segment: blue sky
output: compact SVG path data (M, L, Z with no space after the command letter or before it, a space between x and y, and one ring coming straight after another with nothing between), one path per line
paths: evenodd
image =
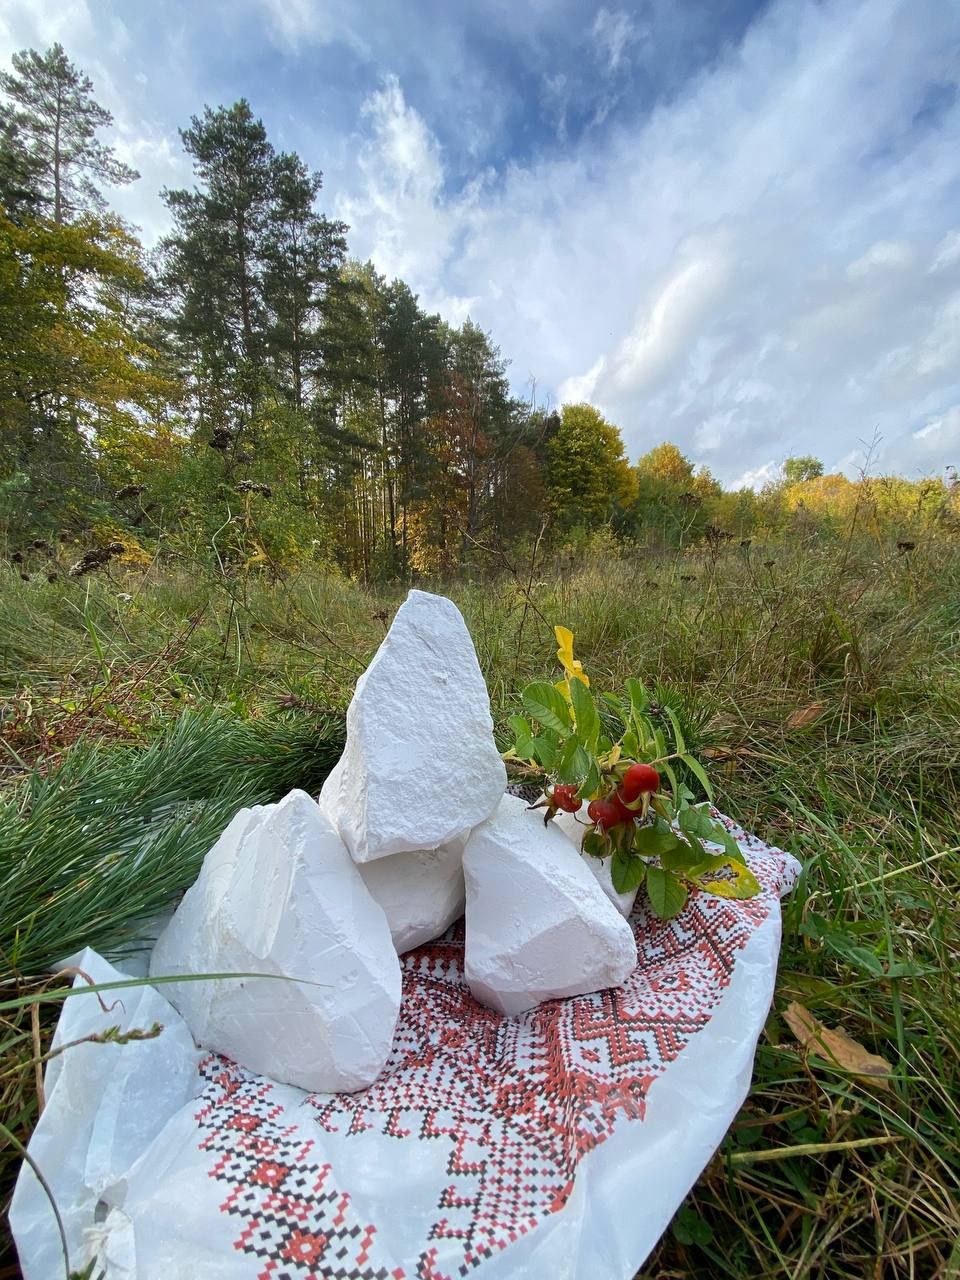
M0 13L0 55L59 39L114 113L117 151L144 174L114 202L152 241L167 225L159 189L191 180L176 130L203 107L247 97L278 145L297 151L325 176L324 208L351 224L351 251L406 279L427 305L455 323L469 315L491 332L509 359L515 390L547 404L589 398L622 428L631 458L667 437L727 482L763 483L789 454L817 452L829 468L855 473L876 433L873 467L918 476L960 461L960 4L950 0L655 0L601 4L572 0L392 0L214 0L197 3L106 0L6 0Z

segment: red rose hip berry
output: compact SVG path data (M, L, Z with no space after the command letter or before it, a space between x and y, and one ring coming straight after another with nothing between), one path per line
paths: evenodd
M657 771L651 765L643 763L634 763L627 770L622 780L620 790L623 798L628 804L636 801L641 795L658 791L660 784L660 777Z
M618 810L622 822L629 823L642 816L639 810L632 810L628 807L622 792L618 790L609 797L610 801Z
M606 831L622 822L621 810L611 799L598 799L590 802L587 810L590 820Z
M559 784L553 787L550 797L552 805L566 812L575 813L582 807L582 800L577 794L578 788L576 784Z

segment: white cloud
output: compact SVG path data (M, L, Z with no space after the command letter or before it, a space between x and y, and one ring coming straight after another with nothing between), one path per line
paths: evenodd
M58 41L71 49L92 39L93 24L86 0L5 0L0 16L0 55L5 64L12 53L26 47L46 48Z
M873 245L861 256L847 267L846 272L848 279L853 280L863 279L878 271L907 269L912 265L914 258L912 246L908 243L901 241L880 241Z
M736 414L733 408L714 413L697 427L694 438L695 447L699 452L717 449L728 444L737 432Z
M939 309L917 352L916 375L922 377L960 371L960 291L947 299Z
M606 360L604 356L600 356L593 366L584 375L569 377L562 382L558 392L560 404L571 404L596 401L597 386L605 370Z
M628 13L622 10L612 11L603 6L597 13L592 29L592 35L605 62L607 73L616 72L624 61L627 49L638 40L638 34L633 21Z
M944 447L954 450L958 458L957 465L960 465L960 403L939 417L932 419L921 428L914 432L912 437L915 442L921 442L921 447L926 450L939 450Z
M949 232L943 239L937 249L935 257L929 269L933 272L946 271L960 266L960 227Z
M278 47L287 51L296 51L306 43L321 44L342 40L357 52L368 53L368 44L355 24L350 21L350 6L342 0L255 0L266 21L267 31Z
M781 464L770 460L753 469L746 471L732 480L731 487L735 489L750 488L759 491L767 484L779 481L781 474Z
M960 105L947 106L939 120L926 126L915 119L928 85L958 78L943 50L960 36L960 14L934 0L842 0L828 7L805 0L779 0L749 31L742 45L638 123L610 128L555 157L485 176L460 192L446 188L443 153L418 129L422 198L392 197L393 185L376 175L392 148L379 122L367 138L362 195L353 199L355 248L402 264L410 283L423 294L471 297L471 316L490 330L524 375L531 371L562 400L590 397L621 426L632 455L669 436L724 478L769 475L769 458L810 452L841 460L878 428L885 439L880 460L898 458L917 424L942 412L960 397L960 328L955 298L960 288L960 255L954 195L960 176ZM391 111L406 120L399 84L393 86ZM932 467L949 458L932 450L925 460Z
M698 324L718 296L729 273L726 258L716 246L707 244L681 247L678 256L681 262L654 291L653 295L641 308L634 328L623 338L612 358L609 379L600 383L601 397L606 386L619 395L648 391L653 384L664 378L687 353L697 332Z
M444 174L439 144L418 113L407 103L397 77L390 75L364 105L363 114L366 133L356 153L356 165L362 183L359 195L340 197L336 212L356 230L352 242L362 241L364 256L369 256L384 274L403 278L424 292L427 305L435 306L450 296L438 285L450 253L457 223L464 211L445 209L443 197Z

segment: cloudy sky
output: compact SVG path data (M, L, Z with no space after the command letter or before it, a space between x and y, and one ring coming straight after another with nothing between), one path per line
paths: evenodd
M468 315L491 332L509 360L515 390L541 404L588 398L621 426L631 457L668 438L727 482L761 483L790 454L816 452L829 468L855 473L876 434L873 467L918 476L960 461L960 6L957 0L606 0L147 0L2 0L0 56L60 40L116 117L116 148L144 177L114 202L152 241L167 225L159 189L191 180L177 132L195 111L246 96L276 142L324 172L326 211L349 222L351 252L406 280L428 308L456 323Z

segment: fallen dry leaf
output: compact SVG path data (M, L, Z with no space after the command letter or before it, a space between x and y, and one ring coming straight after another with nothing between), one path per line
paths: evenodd
M786 720L784 726L785 730L791 730L804 728L811 724L820 717L826 705L821 702L816 702L794 711Z
M881 1087L888 1088L893 1066L883 1057L871 1053L840 1028L830 1029L823 1024L808 1010L797 1002L791 1002L784 1012L784 1019L793 1034L804 1049L826 1059L833 1065L853 1075L864 1078Z

